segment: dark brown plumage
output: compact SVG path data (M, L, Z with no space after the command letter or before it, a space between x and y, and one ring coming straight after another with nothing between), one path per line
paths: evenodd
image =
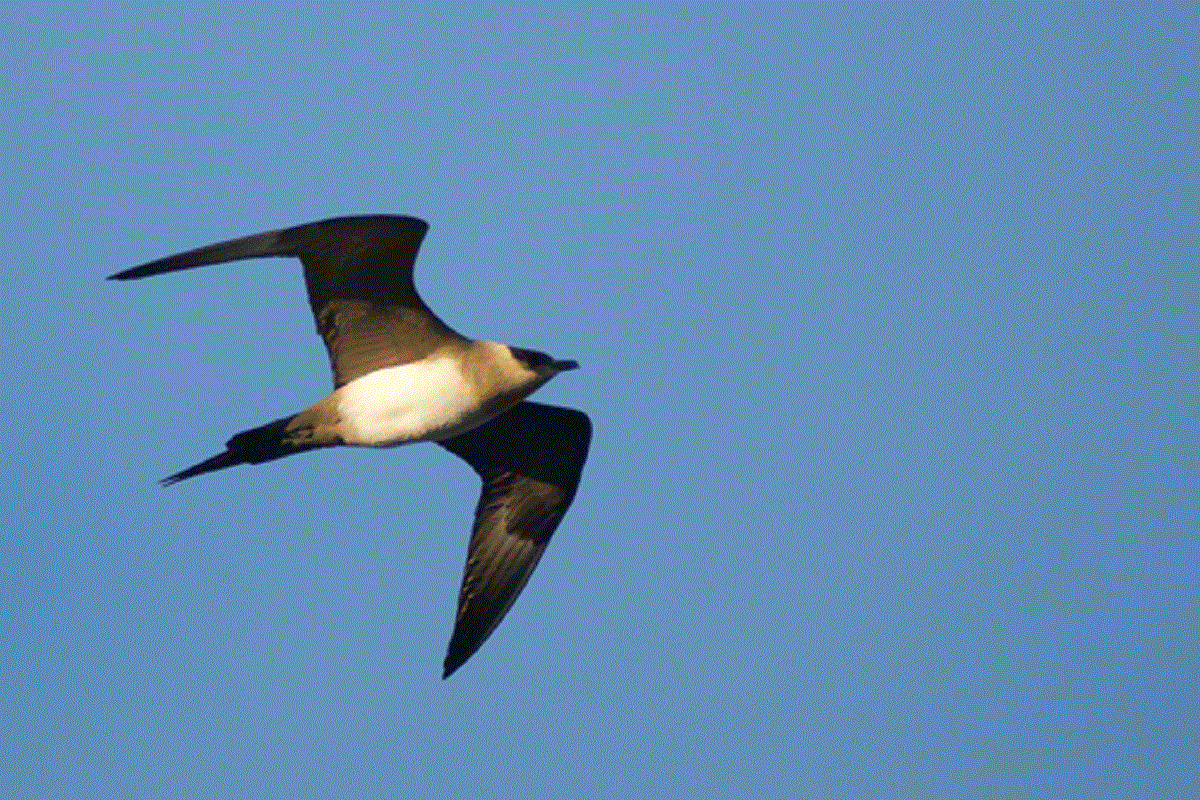
M574 497L590 443L591 423L583 412L523 401L493 420L462 435L439 443L462 458L476 470L483 482L460 593L456 623L444 666L444 678L450 675L478 649L499 623L523 588Z

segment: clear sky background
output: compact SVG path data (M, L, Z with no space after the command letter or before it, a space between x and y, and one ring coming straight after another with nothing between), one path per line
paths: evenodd
M5 454L2 469L0 795L6 798L786 798L1195 798L1199 793L1198 547L1197 6L736 5L3 5L3 280ZM431 222L416 278L427 302L460 331L581 361L535 397L588 412L596 431L578 498L513 612L458 675L439 680L479 485L467 466L437 447L323 451L159 488L156 480L219 451L229 435L301 409L330 390L296 260L246 261L122 284L104 276L151 259L235 236L350 213L411 213Z

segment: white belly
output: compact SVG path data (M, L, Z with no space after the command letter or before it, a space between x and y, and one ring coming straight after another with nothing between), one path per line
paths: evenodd
M347 445L390 446L416 441L445 439L483 423L478 400L464 380L456 362L448 358L386 368L359 377L337 390L340 435Z

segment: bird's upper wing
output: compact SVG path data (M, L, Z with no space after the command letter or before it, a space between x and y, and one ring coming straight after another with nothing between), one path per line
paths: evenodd
M298 256L303 263L309 298L318 331L326 342L336 387L377 369L421 360L447 339L463 338L437 318L418 296L412 279L414 259L428 226L417 218L402 216L363 216L331 219L227 241L157 260L113 275L113 279L131 279L203 265L262 256Z
M497 627L526 583L575 495L591 438L591 422L582 412L525 401L469 432L439 443L468 462L479 474L483 482L460 593L456 623L445 662L444 678L449 676L471 656Z

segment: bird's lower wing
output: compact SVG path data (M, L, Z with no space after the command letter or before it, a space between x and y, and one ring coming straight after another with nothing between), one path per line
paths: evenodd
M464 663L497 627L525 585L575 495L591 437L591 423L583 412L523 401L484 425L439 444L467 461L481 476L483 487L477 510L459 599L457 619L445 662L445 678Z

